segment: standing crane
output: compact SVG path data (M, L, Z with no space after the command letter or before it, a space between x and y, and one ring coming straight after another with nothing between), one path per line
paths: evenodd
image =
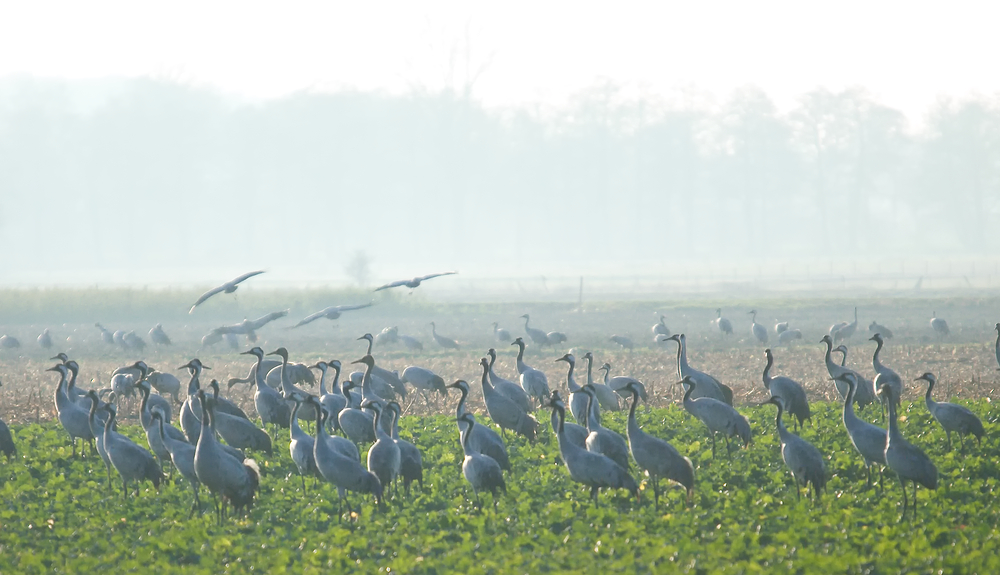
M871 470L872 465L878 465L879 477L879 486L882 482L882 469L885 465L885 448L887 436L886 430L872 424L857 417L853 410L854 396L858 387L858 380L854 373L844 372L838 375L835 379L847 385L848 390L845 396L842 419L852 443L856 449L862 456L864 461L866 474L866 485L870 486L872 481Z
M568 353L554 361L562 361L567 363L569 367L567 378L567 388L569 392L570 410L571 414L578 423L585 424L587 417L587 410L590 403L588 396L576 382L574 377L575 361L575 357Z
M723 335L730 335L733 333L733 329L732 324L730 320L722 316L721 312L721 308L717 308L717 318L711 322L717 326L717 327Z
M530 314L525 314L520 317L526 320L525 323L525 332L534 343L542 347L549 344L548 334L544 331L539 329L530 327Z
M597 418L589 416L592 406L596 402L592 384L582 388L588 399L586 425L589 433L585 443L588 451L599 453L609 458L627 471L631 468L628 445L627 441L619 434L602 426Z
M874 389L860 373L844 366L846 359L846 346L843 350L845 361L838 365L832 360L833 340L830 335L824 335L820 342L826 344L826 350L824 360L830 377L834 380L837 391L841 398L846 398L848 391L847 381L840 378L841 374L849 373L853 375L858 383L855 395L855 399L860 409L876 400Z
M756 322L756 317L757 313L756 310L751 310L748 314L752 315L751 335L761 343L766 345L768 341L768 333L766 327Z
M906 481L912 481L914 490L913 501L914 514L916 509L917 499L917 483L928 489L936 489L938 478L937 469L931 460L926 456L922 450L912 444L903 437L898 427L896 407L900 401L893 394L893 387L888 384L883 384L879 389L880 395L885 396L885 403L888 404L889 420L885 457L887 467L896 473L903 488L904 502L903 516L905 516L908 506L906 490Z
M361 405L375 411L375 416L373 422L373 429L376 436L376 440L367 453L367 469L378 478L382 486L387 489L391 487L399 473L401 463L399 446L392 440L391 434L385 432L382 422L383 412L383 406L375 402L367 401ZM389 428L393 426L390 421ZM389 413L394 413L390 408Z
M46 370L57 372L60 376L55 393L55 405L60 423L70 436L72 447L72 457L76 457L76 439L80 438L89 443L93 441L95 437L89 421L89 413L78 404L70 399L64 390L67 383L68 369L65 365L60 363Z
M493 458L503 470L510 471L511 466L503 439L492 429L484 425L479 425L470 430L469 439L470 446L474 451ZM456 407L456 419L460 433L460 439L462 434L468 427L468 423L463 421L463 416L467 414L474 419L471 413L468 413L465 407L469 391L469 384L463 380L458 380L445 387L457 389L461 392L461 397Z
M689 377L698 384L692 394L692 398L709 397L721 401L731 406L733 402L732 390L707 373L702 372L689 366L686 354L686 334L675 334L667 338L678 343L677 362L677 371L679 378Z
M985 432L982 422L974 413L967 408L957 404L945 402L936 402L931 399L932 392L937 380L933 373L927 372L915 379L915 381L923 380L929 384L925 396L925 403L931 414L946 432L949 452L951 448L950 434L953 430L959 435L963 452L964 450L964 435L971 434L976 437L977 445L981 444L981 438Z
M714 460L716 448L715 434L722 431L726 440L727 454L731 459L729 438L736 435L743 441L744 447L748 447L752 440L750 425L747 419L741 415L731 406L717 399L703 396L696 398L691 397L699 383L692 377L686 375L678 384L687 386L683 401L684 408L690 413L705 424L709 432L712 443L712 452Z
M524 411L507 397L497 393L489 381L489 360L481 357L482 376L481 381L484 401L489 417L501 428L502 432L508 429L526 438L533 443L536 437L538 424L534 417Z
M387 406L393 413L393 417L391 437L399 449L400 453L400 461L399 476L403 482L405 492L408 496L410 489L410 484L416 480L423 491L422 481L423 477L422 458L420 450L413 444L408 441L399 438L399 422L401 415L401 408L397 401L390 401Z
M849 323L838 324L838 327L833 335L835 342L843 341L849 339L856 333L858 325L857 306L854 309L854 318L853 322Z
M142 482L149 479L158 490L163 477L159 465L151 453L125 437L112 431L116 415L116 411L112 404L104 430L104 447L112 464L122 479L123 485L123 498L128 499L128 481Z
M164 446L170 454L170 458L174 466L189 483L192 487L194 498L189 519L195 512L200 510L199 489L199 483L194 467L194 459L196 447L184 441L178 441L172 438L167 430L173 427L166 427L161 411L157 410L152 411L151 416L153 423L158 426L160 435L163 439Z
M214 494L222 499L222 505L217 505L217 515L220 526L225 506L227 502L233 506L234 512L238 514L242 511L249 512L260 484L260 471L255 461L251 459L240 460L222 449L211 427L213 415L213 408L206 400L204 390L198 389L197 397L201 412L201 426L194 458L195 471L199 481L203 484Z
M523 390L530 396L537 399L541 405L550 394L546 375L542 372L529 366L523 361L523 357L525 349L525 344L522 338L518 336L511 345L518 345L518 352L516 361L517 369L520 375L520 383Z
M314 438L302 430L298 423L298 412L304 400L298 397L293 398L294 406L289 416L290 437L289 450L291 458L297 469L302 480L303 494L306 490L305 477L318 475L314 457Z
M627 430L629 449L638 466L648 474L653 486L655 508L658 512L659 478L665 478L685 486L689 503L693 496L695 478L693 465L690 459L681 455L670 443L646 433L638 426L635 414L639 398L639 389L631 382L624 388L631 393Z
M770 349L765 349L766 364L763 371L762 377L764 385L772 397L778 396L782 398L783 406L788 412L796 418L796 429L811 417L807 396L801 384L790 378L782 376L770 377L770 370L774 362L772 353Z
M340 513L343 504L346 500L346 492L350 491L373 494L377 506L383 495L383 487L377 476L364 468L357 457L349 457L339 452L332 447L322 421L324 415L318 400L310 396L307 401L313 404L316 415L316 421L314 441L314 460L320 475L325 481L332 483L337 487L339 499ZM350 511L350 504L348 500L348 508Z
M430 322L430 326L432 327L432 337L437 344L443 348L456 350L460 349L459 343L454 339L441 335L436 332L436 327L435 322Z
M812 484L814 497L818 498L826 483L826 473L822 455L813 445L800 437L788 431L782 421L783 407L782 397L773 394L766 403L774 404L777 408L776 424L781 446L782 459L791 472L796 486L797 498L801 498L799 483L807 487Z
M492 322L494 339L498 342L504 342L511 341L511 336L510 332L506 329L500 328L498 322Z
M506 486L501 468L497 461L474 450L470 445L469 439L472 432L476 427L475 419L469 414L464 414L458 418L460 425L464 422L465 428L459 433L464 455L462 467L463 475L473 489L477 507L481 507L479 492L489 490L493 496L494 508L498 503L498 490L506 494Z
M511 400L526 412L530 412L534 410L535 406L530 397L520 385L497 375L494 369L497 356L495 348L491 348L486 352L490 360L489 366L490 370L490 381L496 391Z
M932 312L932 317L929 323L936 336L941 339L950 334L950 331L947 323L944 319L936 317L936 312Z
M880 394L880 396L884 398L882 403L884 409L884 403L889 397L895 400L898 406L901 399L902 389L902 381L899 375L893 370L882 364L880 360L880 353L884 345L884 340L880 334L874 334L869 341L875 341L877 346L873 354L873 367L877 375L874 380L875 389L881 389L883 385L888 385L894 389L892 395Z
M582 448L565 436L565 408L557 393L553 393L548 405L553 409L551 417L559 445L560 455L573 480L590 487L591 497L596 505L600 488L624 488L635 496L638 501L640 497L638 485L628 471L604 455Z
M172 343L169 337L164 330L161 323L157 323L153 328L151 328L148 334L152 342L157 345L171 345Z
M255 408L263 426L271 425L272 433L276 438L278 428L289 428L290 406L278 392L266 383L264 372L265 368L264 351L259 347L255 347L247 351L241 353L241 355L253 355L257 360L251 374L253 378L250 383L255 387L253 399ZM233 380L229 380L231 386Z
M669 328L665 324L665 315L660 315L659 322L653 325L651 329L654 344L657 343L671 335Z

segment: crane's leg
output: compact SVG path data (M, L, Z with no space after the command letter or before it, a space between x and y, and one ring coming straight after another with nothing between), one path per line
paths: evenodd
M715 432L709 430L710 436L712 443L712 456L713 460L715 459L716 451Z
M950 431L946 429L947 445L947 450L950 452L952 448L950 437Z
M917 490L918 486L916 481L913 481L913 500L914 500L913 504L913 508L911 514L911 520L915 516L917 503ZM905 485L904 488L905 491Z
M307 493L305 480L305 476L300 474L300 475L302 482L302 488L304 496Z
M960 448L963 454L965 452L964 439L964 434L960 432L958 434L960 438Z
M599 506L598 499L599 491L599 487L595 485L594 485L592 486L591 487L591 497L595 506Z
M731 449L729 435L725 433L726 445L727 452L727 456L731 461Z
M111 467L109 463L105 463L106 467L107 481L107 485L110 490L112 483L111 475L110 471Z
M73 436L71 436L72 454L72 458L76 459L76 438Z
M799 487L798 481L793 472L792 476L792 480L793 486L795 490L797 498L797 501L801 501L801 490Z
M906 513L908 506L908 502L907 491L905 483L905 480L900 477L900 482L901 482L904 499L904 504L903 513L902 517L905 518Z
M655 511L658 512L659 507L658 506L658 491L659 493L658 484L658 477L654 475L650 475L650 478L653 484L654 498Z
M123 499L127 501L128 497L127 482L123 477Z
M871 464L866 461L864 466L866 474L866 489L871 487Z

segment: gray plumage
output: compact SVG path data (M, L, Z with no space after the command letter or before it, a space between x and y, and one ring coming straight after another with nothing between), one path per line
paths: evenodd
M346 493L350 491L373 494L377 503L381 500L383 493L383 487L377 476L364 468L357 457L348 457L334 449L329 440L330 436L326 433L323 419L323 413L318 401L311 397L307 401L312 403L317 414L314 439L314 459L320 475L324 480L333 484L337 487L340 505L346 500Z
M17 449L8 425L0 418L0 450L5 456L8 462L16 455Z
M791 472L796 485L796 495L800 497L799 483L806 486L812 485L814 496L818 498L826 483L826 472L822 454L810 443L798 436L788 431L782 421L783 407L782 397L773 394L767 402L777 406L776 425L781 446L782 459Z
M766 345L768 341L768 332L766 327L756 322L756 317L757 313L756 310L751 310L748 314L752 315L751 335L761 343Z
M530 314L525 314L520 317L526 320L525 323L525 332L536 345L544 346L549 344L548 334L544 331L539 329L530 327Z
M157 323L148 333L151 341L157 345L171 345L172 343L169 337L164 330L161 323Z
M323 318L330 320L334 320L339 319L344 312L367 308L373 306L373 301L366 304L348 305L332 306L325 308L304 318L289 329L294 329L312 322L318 319Z
M320 368L322 374L320 380L320 391L319 400L322 408L331 414L339 414L348 404L348 399L344 394L339 382L342 366L340 360L332 360L329 362L318 362L315 367ZM332 368L334 372L334 378L328 392L325 382L327 370ZM339 421L333 417L330 421L334 429L339 429Z
M915 511L917 500L917 483L928 489L936 489L938 478L937 470L932 461L925 455L923 451L909 442L902 436L897 423L897 411L898 399L893 396L893 389L888 383L879 387L880 395L886 396L889 414L889 422L885 455L887 467L896 473L903 488L904 502L903 516L905 516L908 506L908 501L906 491L906 481L912 481L914 489L913 506Z
M947 323L944 319L936 317L936 312L933 312L930 322L930 326L934 332L940 339L950 334L950 331Z
M489 359L481 358L482 375L481 380L484 401L489 417L504 430L510 430L525 437L533 443L536 437L538 424L534 417L523 410L507 397L496 392L489 381Z
M896 402L897 408L901 399L902 391L902 381L898 373L881 363L880 358L880 354L884 344L883 338L879 334L875 334L869 339L876 342L877 346L874 352L872 361L876 376L873 383L876 389L881 390L883 385L889 385L892 389L893 394L889 395L881 394L883 398L891 397Z
M376 440L367 453L367 469L376 476L384 487L390 486L394 482L400 471L401 457L399 447L393 440L390 434L385 432L382 422L384 416L383 407L376 403L366 402L361 405L375 410L375 417L373 423L373 429L376 435ZM388 409L389 416L393 418L394 412Z
M547 377L544 373L527 365L523 360L525 348L525 344L522 338L517 337L511 345L518 345L518 352L516 362L520 383L523 390L531 397L539 401L540 403L548 397L550 393Z
M95 436L90 424L88 412L81 407L65 393L67 382L68 368L63 364L58 364L46 371L56 371L60 376L55 393L55 405L60 423L70 436L74 458L76 454L76 439L81 438L88 442L93 440Z
M914 381L924 380L929 384L925 396L925 403L931 414L946 432L949 451L951 447L950 433L954 431L958 434L964 451L964 436L969 433L976 437L977 444L981 443L981 439L985 432L982 422L972 411L965 407L957 404L945 402L935 402L932 398L932 392L937 380L932 373L926 372Z
M685 487L689 502L693 496L695 476L692 461L682 455L668 442L644 432L637 423L635 413L639 398L639 390L632 384L627 384L626 389L632 394L627 426L628 446L633 458L639 467L647 472L653 485L655 507L658 511L659 479L664 478L676 482Z
M492 322L493 329L494 339L499 342L504 342L511 341L511 336L510 332L506 329L500 328L498 322Z
M587 362L587 384L593 385L599 404L600 410L609 411L619 411L620 407L619 396L609 387L608 383L610 380L609 375L611 367L609 363L605 363L599 368L604 371L604 378L603 382L594 381L593 372L593 366L594 358L592 352L586 352L583 357Z
M219 293L234 293L238 288L238 284L254 276L265 273L261 270L243 274L231 280L209 290L202 294L189 310L189 314L193 312L197 306L202 304L211 297Z
M774 362L772 353L770 349L765 349L766 364L763 371L762 378L764 386L769 392L771 397L778 396L782 398L783 408L796 418L797 425L803 425L805 421L811 417L809 403L802 385L788 377L781 376L771 377L770 372Z
M266 431L257 427L248 419L236 416L216 410L213 415L214 428L227 444L238 449L246 449L263 451L269 455L272 450L272 440ZM219 390L217 381L213 379L210 384L213 389L213 409L217 409L219 402L218 394Z
M727 318L723 317L721 313L721 308L717 308L717 318L711 323L714 323L723 335L730 335L733 333L733 329L731 321Z
M581 386L577 384L574 377L575 361L575 357L568 353L555 361L565 361L568 365L567 383L570 412L577 423L582 424L586 423L588 406L591 405L587 393L582 390Z
M619 434L602 426L596 419L588 416L586 420L586 426L589 432L586 441L586 447L588 451L596 452L604 455L628 471L631 467L629 459L629 450L627 441ZM588 384L582 388L588 397L588 414L592 403L596 401L593 390L593 386Z
M510 462L503 439L490 427L479 424L471 431L468 439L471 448L477 452L490 457L496 461L503 470L511 470ZM472 417L465 407L469 391L469 384L463 380L458 380L446 387L457 389L461 392L461 398L456 407L456 419L461 436L469 424L463 420L463 416L467 414Z
M730 450L729 438L736 435L743 441L744 447L748 447L752 440L749 422L731 406L724 402L710 397L702 397L694 398L693 394L699 384L691 376L685 376L679 384L683 384L687 386L683 401L684 409L704 423L708 429L712 442L713 459L715 455L715 436L717 432L722 432L726 440L727 455L731 455Z
M195 471L199 481L211 491L233 506L235 513L248 512L252 506L260 481L260 470L252 459L241 460L224 451L211 428L212 408L206 400L203 390L198 390L197 397L201 412L201 429L194 457ZM221 524L221 508L218 518Z
M436 332L436 326L434 321L429 324L432 328L432 338L441 348L457 350L461 348L456 340L441 335Z
M505 396L516 404L526 412L530 412L534 410L535 406L530 397L520 385L497 375L494 369L497 356L496 352L494 348L490 348L487 353L490 360L489 367L489 372L490 382L498 393Z
M850 368L835 363L832 358L833 346L833 338L828 335L824 335L820 342L826 344L826 349L824 361L831 378L835 380L835 385L838 393L842 399L846 398L848 391L848 387L841 375L850 374L855 377L857 384L854 401L861 407L865 407L876 400L874 389L860 373ZM843 349L845 363L846 361L846 348Z
M857 388L857 378L853 373L845 372L836 377L848 388L844 403L842 419L852 443L864 460L867 484L871 485L871 465L878 465L878 469L881 479L881 471L885 464L885 448L887 435L886 430L858 418L853 411L854 398Z
M257 361L251 372L252 378L251 383L255 388L253 397L254 405L258 415L261 419L262 425L269 425L281 428L288 428L291 409L288 402L274 389L266 383L263 373L265 368L264 351L259 347L255 347L250 350L241 353L241 355L252 355L256 357Z
M194 465L194 459L196 448L185 441L177 441L171 438L163 419L158 411L154 411L152 415L153 421L158 427L166 449L174 466L191 485L194 497L192 508L192 514L200 508L199 493L199 483Z
M41 348L46 350L51 349L53 344L49 329L47 328L37 337L36 341Z
M390 401L386 408L393 410L393 420L391 437L399 449L400 457L399 477L402 479L405 491L409 493L410 485L413 481L417 481L422 491L423 468L421 452L413 443L399 438L399 422L401 415L400 405L394 401Z
M696 399L702 397L712 398L732 406L733 400L732 390L724 385L711 375L693 368L688 364L686 352L686 337L684 333L671 335L668 339L677 342L678 346L677 357L677 368L678 376L682 378L690 377L697 384L691 398Z
M423 281L442 276L458 274L454 271L447 272L437 273L420 276L407 280L399 280L385 284L375 289L374 291L378 291L403 286L408 287L412 290L420 286Z
M835 341L843 341L849 339L856 333L858 325L857 306L854 309L854 318L853 322L839 325L833 336Z
M115 410L112 408L105 426L104 435L104 447L112 465L122 478L123 486L123 497L128 498L128 481L139 482L149 480L158 489L163 476L159 465L151 453L123 436L112 431L115 418Z
M447 392L443 378L429 369L417 366L407 366L403 371L400 380L404 383L409 383L422 392L437 392L446 396Z
M463 476L473 488L476 504L480 505L479 491L489 491L493 495L494 507L498 502L498 491L506 492L506 486L501 468L498 462L486 455L479 453L470 446L469 438L471 433L476 427L475 419L466 413L459 419L466 424L465 429L459 433L464 455L462 467Z
M296 398L289 418L290 438L289 449L290 455L302 479L304 490L305 488L305 477L317 476L318 474L314 457L314 438L303 431L298 423L298 412L303 400Z
M870 333L879 333L883 338L887 339L891 339L893 336L893 332L887 327L878 323L876 321L872 321L868 328Z
M660 316L659 322L653 325L651 329L654 343L657 343L664 339L668 338L671 334L671 332L665 323L665 316L661 315Z

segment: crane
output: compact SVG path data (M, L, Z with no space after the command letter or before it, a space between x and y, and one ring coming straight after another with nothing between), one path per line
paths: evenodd
M249 272L241 275L231 280L213 288L207 291L199 297L197 301L190 307L189 314L193 313L196 307L200 305L213 296L219 293L234 294L238 288L240 283L254 276L264 273L263 269L257 271Z
M217 507L217 515L220 526L226 502L230 503L238 515L242 511L249 512L260 483L260 471L255 461L251 459L240 460L222 449L211 427L213 408L206 400L204 390L198 389L197 397L201 412L201 426L194 458L194 465L197 478L203 484L214 494L222 498L222 505Z
M417 277L407 280L399 280L385 284L375 289L374 291L379 291L392 288L404 286L410 288L410 292L412 295L412 290L420 286L423 281L438 277L457 274L459 272L453 271L437 273Z
M530 327L529 323L530 321L530 314L525 314L520 317L526 320L525 323L525 332L536 345L543 346L550 344L548 334L544 331L539 329Z
M587 383L594 386L600 409L607 411L620 411L619 396L607 385L610 381L609 375L611 367L609 363L604 363L599 369L599 371L604 371L604 382L595 381L592 374L594 359L592 352L586 352L583 357L588 362L587 373Z
M884 385L890 385L893 389L892 395L880 394L882 398L892 398L896 401L898 407L902 392L902 381L899 375L893 370L882 364L880 360L880 353L884 344L883 338L878 334L874 334L869 341L875 341L877 346L873 354L873 365L876 375L874 382L875 389L880 389ZM883 409L885 400L883 399Z
M936 317L936 312L932 312L932 317L929 323L936 336L941 339L950 334L950 331L947 323L944 319Z
M768 333L766 327L756 322L756 317L757 313L755 309L747 313L752 316L751 335L761 343L766 345L768 341Z
M363 467L357 457L348 457L333 448L326 433L323 417L323 412L317 399L310 397L306 401L313 404L316 415L316 422L314 440L314 460L320 475L325 481L332 483L337 487L339 499L340 513L348 491L374 494L376 505L378 505L383 495L383 486L375 475ZM348 508L350 511L350 504L348 500Z
M492 429L484 425L478 425L470 431L469 438L470 446L474 451L493 458L503 470L510 471L511 466L503 439ZM456 418L461 438L461 433L468 428L468 423L463 421L463 415L467 414L473 418L472 414L467 412L465 406L469 391L469 384L463 380L458 380L445 387L457 389L461 392L461 397L456 407Z
M261 450L268 454L272 452L272 442L269 434L264 430L259 428L247 418L239 417L219 410L213 413L212 421L214 429L226 442L230 446L237 449ZM212 400L213 410L220 404L218 380L212 379L209 386L213 389L213 396Z
M399 438L399 421L401 414L401 408L397 401L390 401L386 406L394 413L391 436L400 451L400 462L399 475L402 479L406 494L409 495L410 485L413 481L417 481L423 491L422 481L423 477L422 458L420 450L413 444L408 441Z
M366 304L346 305L332 306L325 308L306 317L293 326L287 329L294 329L310 323L318 319L323 318L330 320L337 320L344 312L367 308L373 306L373 301Z
M627 427L628 445L633 458L641 469L645 470L653 485L655 508L658 512L659 478L665 478L685 486L689 503L693 496L695 477L693 465L690 459L680 455L676 448L666 441L646 433L637 424L635 413L639 398L639 389L630 381L625 388L631 395Z
M427 392L438 392L443 395L447 395L444 379L429 369L417 366L407 366L403 371L400 380L404 383L411 383L423 396L425 401L429 406L429 401L427 397Z
M122 478L123 486L123 498L128 499L128 484L130 480L138 483L148 479L153 483L154 487L158 489L163 477L162 471L151 453L125 437L112 431L116 415L116 410L112 404L104 429L104 448L113 466Z
M654 344L657 343L671 335L669 328L665 324L665 315L660 315L659 322L653 325L651 329Z
M885 339L891 339L893 336L893 332L887 327L878 323L877 321L873 321L869 326L869 332L873 333L879 333Z
M887 439L885 450L885 459L888 468L896 473L903 488L904 502L903 516L905 516L908 506L906 490L906 481L912 481L914 490L913 505L915 514L917 499L917 483L928 489L936 489L938 478L937 469L931 460L926 456L922 450L912 444L903 437L898 427L896 410L900 400L894 396L893 386L884 383L879 389L879 394L885 397L885 403L888 404L889 420Z
M8 426L1 418L0 421L0 450L5 456L7 462L9 463L12 457L16 456L17 450L12 435Z
M464 414L457 419L458 421L465 424L464 430L460 431L460 440L462 445L464 456L462 467L463 475L473 489L476 501L476 505L481 507L479 492L489 490L493 496L494 508L498 503L498 490L506 494L506 486L501 468L497 461L486 455L479 453L470 446L469 438L476 426L475 419L469 414Z
M547 377L544 373L525 364L523 358L525 348L525 344L522 338L518 336L511 345L518 345L518 352L516 361L517 369L520 375L520 383L523 390L530 396L537 399L541 405L549 395L550 391L548 386Z
M727 454L731 457L729 438L736 435L743 441L744 447L748 447L752 440L751 431L748 420L737 412L733 407L720 400L705 396L696 398L692 397L694 391L699 384L692 376L685 376L678 384L687 386L683 401L684 408L690 413L705 424L709 432L712 442L712 452L714 460L716 448L715 434L722 431L726 440Z
M489 359L481 358L482 375L481 380L484 401L489 417L501 428L502 432L508 429L526 438L533 443L536 437L538 424L534 417L521 409L517 404L495 391L489 380Z
M432 337L437 344L443 348L456 350L460 349L459 343L455 340L441 335L436 332L436 327L435 322L430 322L430 326L432 327Z
M722 316L721 312L721 308L717 308L717 318L711 322L717 326L717 327L723 335L730 335L733 333L733 329L732 324L730 320Z
M595 401L593 386L589 384L582 388L588 399L586 425L588 432L588 436L585 442L588 451L599 453L609 458L627 471L631 468L628 445L627 441L619 434L602 426L597 418L589 417L591 408Z
M624 349L631 351L633 351L634 347L634 343L630 337L619 335L612 335L610 338L610 342L611 341L619 345Z
M171 345L172 343L169 337L164 330L161 323L157 323L148 333L151 341L157 345Z
M764 385L772 397L777 396L781 397L783 402L783 408L796 418L796 429L811 417L809 403L803 387L796 381L784 376L771 377L770 372L774 362L772 353L770 349L765 349L765 356L766 362L762 376Z
M327 362L318 362L315 367L321 369L320 388L319 400L322 407L330 414L339 414L348 404L348 399L342 391L339 381L342 367L342 363L338 360L334 359ZM325 383L327 369L334 369L334 378L328 393ZM330 421L334 430L339 429L339 421L333 417Z
M858 325L857 306L854 309L854 318L853 322L840 325L833 336L835 341L843 341L848 339L856 333Z
M373 365L371 369L371 384L380 386L376 390L380 396L385 397L390 396L394 393L405 399L407 395L407 391L405 386L401 381L397 373L383 368L377 365ZM371 356L374 342L374 338L370 333L366 333L357 339L368 341L366 356ZM405 341L409 336L400 336L409 349L411 347ZM388 386L392 391L381 392L380 390ZM422 351L422 344L420 347Z
M729 387L724 385L712 376L689 366L686 353L686 334L675 334L667 338L678 343L677 360L677 372L679 377L689 377L697 383L696 391L692 392L694 400L700 397L709 397L723 402L731 406L733 402L733 396L732 391Z
M918 377L915 381L924 380L929 384L925 396L925 403L931 414L946 432L949 452L951 448L950 434L953 430L959 435L963 452L964 450L964 435L971 434L976 437L977 445L981 443L981 438L985 432L982 422L972 411L965 407L957 404L945 402L936 402L932 400L932 392L937 380L933 373L927 372Z
M492 322L493 332L495 340L499 342L504 342L511 341L511 337L510 332L506 329L500 328L498 322Z
M67 383L68 369L65 365L60 363L46 370L56 372L61 376L55 392L55 405L60 423L70 436L72 447L72 456L76 458L76 439L81 438L89 443L94 440L95 436L89 422L89 413L68 397L64 390Z
M552 425L556 432L561 457L572 479L589 487L591 491L591 497L596 505L600 488L619 488L626 489L638 499L640 498L638 485L628 471L604 455L583 448L567 438L565 431L565 408L556 391L549 399L549 405L553 410L551 415Z
M830 335L824 335L820 342L826 344L826 349L824 360L830 377L834 380L837 391L841 398L846 398L848 391L848 387L845 381L839 377L845 373L850 373L856 378L857 386L855 397L858 406L862 408L876 400L874 389L860 373L850 368L846 368L843 364L838 365L832 360L833 340ZM846 362L846 346L844 352L844 362Z
M490 368L490 381L496 391L511 400L526 412L530 412L534 410L535 406L530 397L520 385L497 375L494 369L497 356L495 348L491 348L486 352L490 360L489 366Z
M49 329L45 328L42 333L38 336L36 340L39 346L44 349L51 349L53 344Z
M189 518L200 509L199 490L199 483L194 466L195 447L185 441L177 441L171 438L163 419L162 415L159 410L154 410L151 414L152 421L157 425L165 447L169 453L173 465L189 483L192 487L194 498Z
M648 395L644 384L637 379L629 376L619 376L609 377L611 366L607 361L601 368L605 373L603 387L607 389L604 393L611 392L615 394L620 395L623 399L628 397L629 393L624 388L626 384L631 383L635 384L640 393L640 396L643 401L648 401ZM621 408L617 400L617 396L615 396L613 401L608 401L613 407L608 411L617 411ZM601 389L594 385L599 400L600 400Z
M871 485L871 465L878 465L879 475L879 484L882 484L882 469L885 465L885 447L887 435L886 430L872 424L857 417L853 410L854 396L858 387L858 381L856 375L851 372L843 372L834 378L846 385L848 389L845 395L842 419L852 443L856 449L863 457L866 473L866 485Z
M288 428L291 409L289 405L281 395L266 383L264 373L265 367L264 352L262 348L256 346L249 350L239 354L242 355L253 355L256 359L255 367L251 369L251 385L255 387L253 399L255 408L263 426L271 425L272 431L276 438L278 428ZM235 380L230 379L230 387Z
M817 448L807 441L787 430L782 420L782 416L784 408L782 398L777 395L772 395L766 403L777 406L776 425L780 442L782 459L792 474L796 489L797 498L801 498L799 484L806 486L812 485L814 497L818 498L826 483L826 473L823 457Z
M562 361L567 363L569 367L567 378L567 387L569 392L570 410L571 414L578 423L582 424L586 423L588 407L590 403L588 396L577 383L573 375L575 366L575 358L572 354L568 353L554 361Z
M374 411L373 429L377 439L369 449L367 456L367 469L378 478L382 486L388 489L395 480L400 470L400 451L398 446L392 439L391 435L384 430L382 422L383 412L383 405L370 401L362 402L362 408L367 408ZM389 428L393 426L390 421Z

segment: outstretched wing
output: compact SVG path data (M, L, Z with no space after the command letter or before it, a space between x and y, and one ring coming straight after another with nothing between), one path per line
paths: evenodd
M325 309L310 315L303 319L295 325L288 329L293 329L312 322L318 319L327 315L331 310L332 312L334 308L329 307Z
M336 306L332 308L329 308L325 311L329 311L331 310L339 312L343 312L366 308L372 306L374 302L371 302L364 304L348 305Z
M378 291L391 288L402 286L412 280L400 280L398 281L392 282L379 287L373 291Z
M437 277L441 276L458 274L456 271L450 271L448 272L438 273L426 275L419 278L418 277L419 281L423 281Z
M239 284L249 278L266 272L263 270L259 270L257 271L249 272L239 276L227 283L233 285Z
M214 295L224 291L225 286L218 286L209 290L199 297L199 299L190 307L189 314L193 313L196 307L201 304Z
M253 330L259 329L268 323L287 315L289 310L282 310L284 311L273 312L259 318L250 322Z

